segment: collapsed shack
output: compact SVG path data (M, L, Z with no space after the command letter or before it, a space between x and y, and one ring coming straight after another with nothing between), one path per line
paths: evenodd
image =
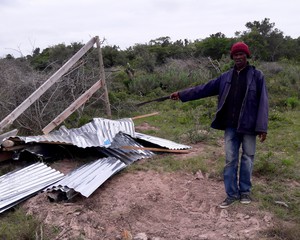
M100 118L94 118L92 121L79 128L71 129L67 129L64 125L59 129L48 134L36 136L17 136L15 131L6 133L4 138L0 142L1 146L0 153L0 160L5 160L12 159L18 161L26 161L25 167L0 176L0 213L41 192L47 192L49 200L54 201L69 200L79 194L83 196L88 197L108 179L118 172L140 159L149 158L160 152L186 153L191 147L186 145L179 144L172 141L140 133L135 132L134 124L131 118L116 120L112 120ZM86 163L70 172L65 175L54 169L48 166L50 161L66 158L74 158L74 156L84 156Z

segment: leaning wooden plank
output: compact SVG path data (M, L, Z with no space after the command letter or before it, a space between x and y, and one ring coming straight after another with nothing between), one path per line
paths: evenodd
M33 103L44 93L68 71L86 52L94 45L97 39L97 37L93 37L90 41L83 46L74 56L70 59L56 72L44 83L34 92L5 118L0 122L0 132L6 127L8 126L27 109Z
M45 127L42 130L44 134L47 134L60 124L76 110L86 102L102 85L102 81L100 80L99 80L88 90L83 94L66 109L58 116L53 120Z
M187 150L175 150L169 149L157 148L147 147L143 147L127 146L123 146L120 148L131 150L147 150L155 152L163 152L180 153L188 153L191 151Z

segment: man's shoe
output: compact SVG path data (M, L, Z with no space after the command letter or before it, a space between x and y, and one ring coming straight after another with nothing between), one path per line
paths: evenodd
M240 198L240 203L244 204L248 204L251 203L251 199L249 195L247 194L242 194Z
M221 208L227 208L228 207L237 201L238 200L234 198L230 198L228 197L218 206Z

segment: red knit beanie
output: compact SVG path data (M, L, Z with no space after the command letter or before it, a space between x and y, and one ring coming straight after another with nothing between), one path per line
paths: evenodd
M238 52L242 52L246 53L246 54L249 59L250 55L250 51L248 46L243 42L238 42L234 44L232 45L234 46L232 46L230 54L231 58L232 58L234 54Z

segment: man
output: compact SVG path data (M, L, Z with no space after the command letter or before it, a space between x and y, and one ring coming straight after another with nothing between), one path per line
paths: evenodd
M197 86L181 91L172 93L170 98L174 100L180 100L183 102L194 100L211 96L218 95L218 103L216 115L210 127L217 129L224 130L225 147L226 163L224 169L224 183L227 196L225 200L220 204L220 208L225 208L239 200L242 204L248 204L251 202L250 193L252 184L251 179L255 152L256 150L256 136L258 136L261 142L265 141L267 135L268 115L268 97L264 75L253 66L249 65L247 60L250 56L250 52L248 46L242 42L236 42L231 48L230 55L235 64L233 68L205 84ZM239 164L239 150L241 146L242 152Z

